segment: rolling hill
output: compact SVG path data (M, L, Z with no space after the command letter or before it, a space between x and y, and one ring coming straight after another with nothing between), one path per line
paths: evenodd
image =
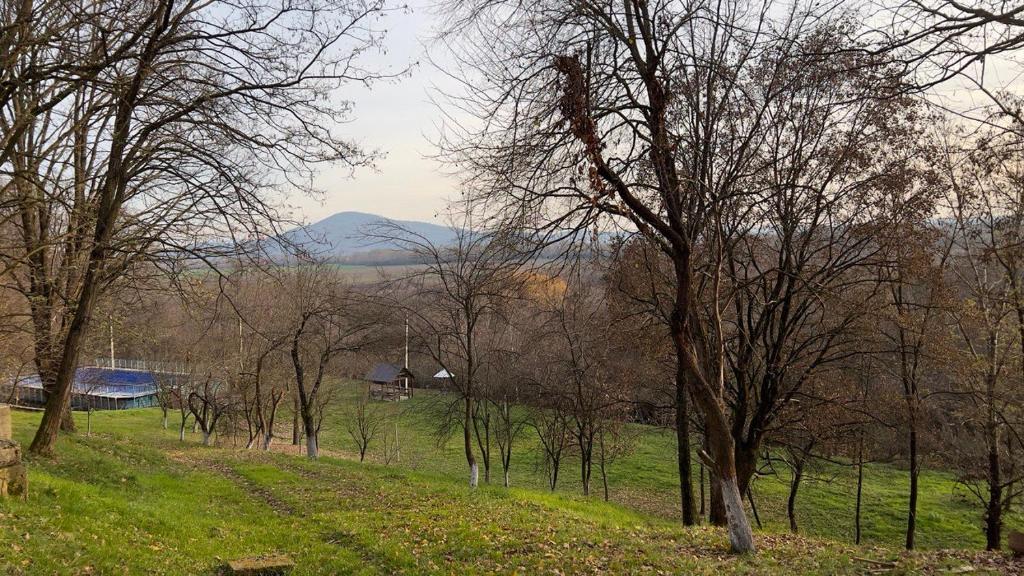
M308 251L338 262L372 264L384 261L391 263L401 257L395 253L401 251L395 243L374 237L374 227L384 223L393 223L438 245L445 245L454 241L456 233L451 227L427 222L390 219L383 216L359 212L346 211L337 213L317 222L288 231L282 236L290 243L298 244Z

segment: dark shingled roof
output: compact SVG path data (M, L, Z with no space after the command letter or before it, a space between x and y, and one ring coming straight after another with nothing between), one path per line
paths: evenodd
M386 363L382 363L376 365L365 377L366 380L376 383L390 383L400 378L405 378L414 379L413 375L407 370L395 364Z

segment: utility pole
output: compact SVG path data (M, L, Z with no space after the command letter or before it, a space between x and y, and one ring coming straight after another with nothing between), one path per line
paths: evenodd
M113 323L112 314L108 314L109 328L110 361L110 367L112 371L115 367L115 358L114 335L114 330Z

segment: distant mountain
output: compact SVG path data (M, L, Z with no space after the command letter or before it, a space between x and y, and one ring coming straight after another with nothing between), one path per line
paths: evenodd
M421 235L432 243L439 246L454 243L457 231L447 226L417 221L396 220L377 215L358 212L347 211L337 213L315 223L290 230L283 235L289 242L300 244L308 251L340 262L363 263L375 263L379 260L393 261L399 248L396 244L373 237L373 228L382 223L394 223L415 234Z

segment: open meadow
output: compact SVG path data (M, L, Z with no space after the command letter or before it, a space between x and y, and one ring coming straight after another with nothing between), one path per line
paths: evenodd
M76 413L81 432L61 438L57 459L31 459L29 500L2 502L0 524L0 570L8 574L213 574L229 559L275 553L289 554L297 563L295 574L599 573L704 574L861 574L889 566L885 573L1011 573L1022 568L1002 556L977 552L983 545L978 510L947 475L928 471L922 478L920 533L922 552L899 552L905 471L874 464L866 474L864 521L866 545L852 546L851 473L839 467L817 471L800 496L799 515L807 536L788 535L785 513L786 474L758 478L754 492L763 528L756 533L762 550L756 557L728 556L724 531L708 527L684 529L678 524L672 436L656 429L643 430L636 450L616 463L609 472L611 504L603 502L600 492L583 498L569 458L556 493L546 490L532 431L524 431L513 459L512 489L501 488L496 468L491 483L471 492L464 484L464 464L456 441L439 442L435 430L436 393L422 391L411 401L372 405L389 412L399 429L400 453L384 466L383 440L372 444L365 463L360 464L345 424L362 390L362 383L347 383L324 424L321 459L311 463L284 439L272 453L235 448L230 437L218 437L216 447L202 447L195 433L179 443L174 424L162 429L160 409L95 412L89 437L84 430L84 414ZM39 418L38 412L15 412L15 437L26 443ZM1023 518L1014 514L1007 523L1019 527Z

